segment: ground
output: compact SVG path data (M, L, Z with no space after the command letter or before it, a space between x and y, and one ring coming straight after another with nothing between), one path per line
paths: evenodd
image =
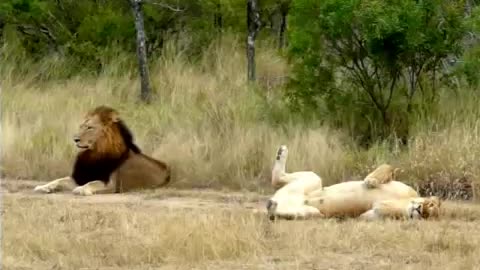
M41 182L18 180L2 180L2 245L2 269L208 269L480 269L480 233L480 204L453 202L445 202L441 221L403 221L363 222L355 220L341 220L291 221L269 222L263 213L254 213L254 209L263 211L266 197L255 193L225 192L206 190L181 190L170 188L125 194L98 195L90 197L78 197L68 193L41 195L32 193L33 186Z

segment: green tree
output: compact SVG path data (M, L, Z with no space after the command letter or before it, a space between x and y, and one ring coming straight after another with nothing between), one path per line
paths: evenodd
M314 109L316 113L325 113L336 124L349 127L352 134L360 134L367 140L380 136L386 137L400 121L408 127L408 114L413 113L417 89L425 89L422 78L426 78L439 71L440 61L450 55L461 53L461 41L465 34L465 28L462 21L464 16L464 3L460 0L443 1L439 0L373 0L369 1L353 0L293 0L289 17L290 25L290 38L289 55L294 65L293 74L287 96L291 102L293 108L303 111Z

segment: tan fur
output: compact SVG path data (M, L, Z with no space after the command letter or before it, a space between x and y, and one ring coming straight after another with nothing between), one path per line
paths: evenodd
M389 182L395 180L396 176L396 175L400 170L399 168L395 168L392 166L388 164L383 164L378 167L375 170L365 177L364 181L367 187L370 188L374 188L378 187L378 186Z
M362 181L349 181L326 187L322 190L318 190L308 194L307 199L305 203L318 209L326 217L357 217L366 211L372 208L373 204L378 201L392 199L397 199L418 197L418 193L412 188L402 182L394 181L381 185L377 188L367 188Z
M420 202L422 205L422 218L426 219L429 218L438 218L440 214L441 202L440 198L436 196L429 196L431 197L423 198L424 200Z
M286 172L286 163L288 155L288 149L286 145L281 145L277 151L276 157L272 171L271 185L277 190L282 189L285 185L290 184L288 188L282 190L289 190L289 192L297 188L303 189L305 193L306 192L322 187L322 180L316 173L312 171L308 171ZM293 183L298 181L301 183L298 185Z
M387 181L373 189L366 186L364 181L351 181L339 183L328 187L315 186L314 189L308 188L311 184L309 181L298 180L287 184L276 192L269 201L267 205L268 216L272 219L275 217L285 218L296 217L357 217L366 211L370 210L375 202L385 200L418 197L418 193L411 187L401 182L395 181ZM378 174L388 176L389 167L383 166L380 171L387 172L387 174ZM378 177L382 179L386 179L389 177Z
M115 170L111 172L108 183L99 179L92 180L82 186L78 186L72 176L63 177L52 181L46 184L35 187L35 191L48 193L63 189L73 189L73 193L79 195L90 195L99 193L125 192L136 189L160 187L168 183L170 179L170 169L166 163L152 158L141 153L139 149L133 143L129 144L125 142L121 132L120 120L118 112L111 108L104 106L100 106L87 113L85 119L80 126L78 131L74 138L79 151L76 159L81 159L84 164L102 164L101 162L107 160L121 160L123 161ZM89 168L84 168L86 174L89 172ZM100 170L103 168L95 168Z
M374 203L372 208L361 215L359 219L368 220L393 219L425 219L438 218L441 205L441 202L437 196L426 197L408 198L385 200Z

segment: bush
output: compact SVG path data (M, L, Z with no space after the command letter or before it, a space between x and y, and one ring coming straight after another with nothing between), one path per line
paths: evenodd
M435 101L437 85L433 83L440 72L441 61L451 54L455 55L461 52L461 40L465 33L465 26L463 22L463 1L447 1L435 0L419 1L391 0L387 1L335 0L318 1L304 0L294 0L290 18L290 42L289 55L294 65L294 73L291 80L291 87L287 92L287 96L293 108L308 113L314 113L336 125L347 128L353 134L360 134L363 140L371 141L397 133L405 139L408 132L408 118L410 114L419 112L426 103ZM422 100L417 99L417 89L422 89ZM426 100L425 96L433 97Z

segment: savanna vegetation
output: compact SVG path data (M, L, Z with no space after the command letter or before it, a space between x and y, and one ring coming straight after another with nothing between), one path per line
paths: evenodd
M480 6L477 0L321 0L141 0L146 38L146 48L152 95L150 102L141 100L137 54L135 18L130 0L1 0L0 5L0 77L1 101L2 267L6 269L246 269L386 269L473 269L479 265L480 238L471 232L479 228L480 210L477 204L446 201L439 221L365 223L352 220L330 220L269 223L263 214L251 214L251 208L264 209L265 196L274 192L268 184L276 150L281 143L289 146L288 171L313 170L321 176L325 185L363 177L383 161L402 168L399 180L418 187L422 194L433 194L452 199L476 199L480 173L480 98L479 55ZM173 165L171 187L154 191L79 198L70 194L29 195L36 183L68 175L76 149L71 138L87 109L103 104L117 108L132 131L143 151ZM247 52L256 59L254 73L248 73Z
M175 185L190 187L221 187L259 189L267 184L275 148L283 142L291 148L290 169L308 169L316 171L329 183L362 176L380 162L389 162L406 169L402 179L407 182L432 181L475 180L480 172L476 156L480 150L478 127L478 33L480 13L475 1L364 1L352 0L318 1L301 0L261 1L257 4L261 27L256 36L256 81L247 82L245 49L248 26L245 1L225 0L142 2L150 73L154 97L150 104L139 102L139 87L135 45L135 25L130 1L8 0L0 3L2 100L2 174L9 178L49 179L68 172L73 149L70 137L85 109L103 103L117 107L134 131L142 148L175 165Z

